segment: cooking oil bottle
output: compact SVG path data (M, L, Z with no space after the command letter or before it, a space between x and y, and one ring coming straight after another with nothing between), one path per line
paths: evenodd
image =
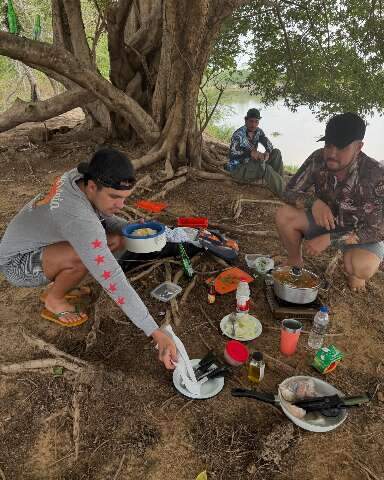
M253 383L260 383L264 376L265 363L263 359L263 356L261 352L253 352L250 359L248 367L248 380Z

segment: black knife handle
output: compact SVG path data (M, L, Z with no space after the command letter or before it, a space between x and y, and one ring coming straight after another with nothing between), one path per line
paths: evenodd
M249 390L240 388L236 388L231 391L232 396L239 397L246 397L251 398L262 401L266 403L276 404L275 394L262 393L252 390Z

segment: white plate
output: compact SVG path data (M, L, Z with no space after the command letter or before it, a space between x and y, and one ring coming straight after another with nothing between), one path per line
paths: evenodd
M300 419L291 414L284 405L285 401L282 397L279 390L278 394L281 407L285 414L293 423L306 430L314 432L327 432L336 428L342 424L347 417L347 409L342 409L339 415L335 417L326 417L317 412L311 412L305 415L304 418ZM340 391L328 383L315 377L301 376L297 376L295 377L290 377L284 380L281 384L283 387L285 383L293 381L305 381L312 378L315 384L316 391L319 395L326 396L338 394L340 398L346 396Z
M207 399L213 397L219 393L223 389L224 385L224 377L219 377L207 380L206 382L201 385L201 394L197 395L193 394L186 389L181 380L180 374L175 370L173 373L173 382L176 389L182 394L190 398L197 399ZM192 366L196 366L200 361L200 359L191 359Z
M254 339L260 336L262 332L262 325L260 321L255 317L251 315L249 315L249 319L254 323L256 328L256 332L254 336L246 337L241 337L233 336L226 331L226 327L229 322L229 319L230 315L231 314L227 315L221 320L220 324L220 328L223 334L232 339L234 339L240 341L249 341Z

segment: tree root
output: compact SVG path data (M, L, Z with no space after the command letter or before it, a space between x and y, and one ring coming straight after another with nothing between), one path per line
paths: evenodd
M225 181L232 184L232 180L230 174L226 172L224 173L216 173L203 171L191 168L189 171L188 176L191 178L196 178L210 180L220 180Z
M173 318L173 322L175 326L179 326L181 322L181 320L179 316L179 311L178 304L176 298L175 298L170 301L172 317ZM171 266L168 262L165 265L165 280L168 281L172 281L172 273Z
M86 346L86 352L92 349L96 345L97 339L97 334L100 330L100 324L102 319L100 313L101 306L105 303L107 298L110 299L105 292L106 291L102 291L99 296L95 303L94 312L94 320L91 329L88 333L85 340Z
M131 283L143 278L149 274L153 271L160 266L164 264L169 265L169 263L168 259L163 259L157 261L146 270L132 277L128 277L128 279Z
M78 384L75 388L73 394L72 403L73 411L72 409L73 425L73 439L75 450L75 461L77 461L79 457L80 445L80 404L81 400L84 395L83 386L82 384Z
M62 358L50 358L46 359L39 359L26 361L18 363L14 363L5 365L0 365L0 373L8 374L19 373L23 373L29 371L44 369L51 369L54 367L61 366L68 370L72 371L76 373L80 373L83 367L76 364L68 361Z
M67 360L76 366L78 365L81 367L88 367L89 363L86 361L67 353L60 350L53 345L31 334L27 334L26 332L22 330L22 335L25 341L32 346L37 347L39 350L47 352L51 354L56 357L60 357ZM45 366L41 368L46 368Z
M151 200L155 200L162 199L172 190L176 188L180 185L186 182L187 178L187 176L183 176L176 178L166 183L160 192L154 195L149 199Z
M183 269L179 269L174 276L172 281L177 284L183 276L184 275L184 271ZM202 254L202 252L200 252L198 253L190 259L192 267L198 264L201 258Z
M214 255L215 254L209 253L210 257L218 264L225 268L229 268L230 266L225 260L221 258Z
M180 302L180 306L184 306L186 302L189 295L193 289L196 285L197 281L197 276L195 275L191 282L189 284L186 288L184 292Z
M147 174L138 180L134 186L131 191L131 195L135 192L139 190L144 190L149 189L150 185L154 184L152 178L150 174Z

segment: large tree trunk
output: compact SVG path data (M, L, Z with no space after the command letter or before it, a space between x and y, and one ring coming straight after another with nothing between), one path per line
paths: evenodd
M96 123L103 125L116 138L130 140L135 134L151 146L148 154L135 162L137 167L145 166L161 159L165 160L165 170L170 177L177 166L187 164L200 168L203 160L210 162L210 152L203 144L202 137L196 123L196 108L200 84L210 50L224 19L245 0L120 0L109 4L103 16L107 26L110 61L110 82L102 78L95 68L85 35L79 0L52 0L54 41L53 45L17 38L11 39L9 34L0 33L0 53L18 59L43 71L62 83L70 92L62 95L60 105L44 104L36 107L36 119L67 107L81 105ZM18 104L0 123L3 130L21 120L24 106ZM33 116L28 109L28 121Z

